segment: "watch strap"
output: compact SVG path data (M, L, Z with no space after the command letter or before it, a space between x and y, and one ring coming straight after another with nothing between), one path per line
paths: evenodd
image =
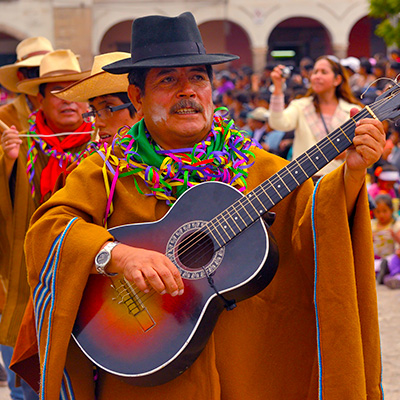
M101 249L97 255L96 254L95 261L96 269L98 273L104 275L108 277L112 277L117 275L117 273L107 273L106 269L108 265L111 260L111 251L121 242L115 241L111 241L105 245L103 249ZM106 264L101 264L101 265L97 263L97 259L99 254L105 252L109 254L109 259Z

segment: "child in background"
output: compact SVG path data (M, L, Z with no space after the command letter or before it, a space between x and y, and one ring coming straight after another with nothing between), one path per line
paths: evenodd
M368 192L374 200L377 195L384 194L389 194L391 198L398 198L397 188L396 186L399 180L399 170L393 165L389 164L385 164L385 165L377 167L374 172L376 178L376 182L371 184L368 188Z
M400 289L400 249L397 249L395 255L388 260L388 264L386 273L382 273L383 275L383 283L388 287L392 289Z
M375 197L375 203L376 205L373 211L374 217L371 221L375 260L375 270L377 274L378 283L384 283L384 277L390 273L390 267L391 259L395 257L398 258L395 251L399 248L400 240L400 221L397 221L393 214L393 205L391 196L388 194L380 194ZM399 261L399 268L400 266L400 258Z

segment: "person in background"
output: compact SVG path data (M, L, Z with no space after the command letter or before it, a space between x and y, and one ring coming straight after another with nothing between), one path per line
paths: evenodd
M18 92L38 98L39 110L31 115L29 130L20 132L12 125L4 131L1 137L0 170L0 227L3 239L8 243L1 255L2 265L1 276L6 285L7 299L1 320L2 342L12 348L15 344L21 322L30 294L28 283L23 245L30 218L37 207L49 198L58 174L84 150L91 138L92 124L83 123L82 113L87 110L87 103L72 103L60 100L51 94L51 90L60 89L89 74L82 73L76 56L69 50L58 50L45 54L40 63L40 77L20 81L17 85ZM23 384L24 396L31 398L36 395L28 385ZM8 362L12 359L10 353Z
M392 198L389 194L379 194L374 198L375 207L373 210L373 214L374 218L371 219L372 237L373 238L375 262L375 268L378 283L382 284L384 280L384 276L388 274L388 265L393 257L397 257L395 252L400 249L400 221L395 217L394 212Z
M29 115L39 107L37 96L20 93L17 87L18 82L27 79L37 78L39 75L39 66L41 61L45 54L54 50L49 40L40 36L28 38L23 40L17 45L16 50L17 61L12 64L0 67L0 84L13 93L19 93L15 100L7 104L0 106L0 120L8 127L14 126L17 131L29 130ZM0 339L2 356L7 370L8 384L10 391L10 395L13 400L18 400L36 398L36 394L31 392L30 387L22 380L22 387L16 387L15 382L15 373L8 368L12 355L12 351L15 344L16 334L19 327L18 322L14 325L6 322L10 317L10 313L14 311L13 303L15 294L11 294L9 300L4 292L1 308L5 308L5 321L0 324ZM1 229L6 227L5 223L0 229L0 235L2 241L5 248L0 250L0 265L7 265L9 260L6 257L10 244L4 245L8 234ZM4 289L14 291L9 288L9 277L1 276L2 282L0 286L0 293L3 293ZM4 221L4 217L0 217L0 221ZM0 134L2 134L4 129L0 129ZM0 145L0 153L3 149Z
M274 91L271 97L269 123L272 128L286 132L294 130L293 152L292 157L296 158L332 131L337 128L349 119L351 108L360 108L360 102L352 95L347 78L347 74L344 69L336 59L330 56L321 56L316 61L311 77L311 87L303 98L292 100L285 110L284 97L282 87L285 80L282 76L282 65L276 66L271 75L274 84ZM345 155L342 154L317 173L317 178L333 170L343 163Z
M282 131L272 130L268 122L269 112L266 108L262 107L258 107L247 114L247 118L248 126L250 130L252 138L261 144L262 148L267 151L277 154L279 150L279 146L284 134Z
M258 107L251 111L247 113L247 126L249 130L250 136L258 143L262 144L267 133L266 128L267 130L266 123L268 119L268 110L263 107Z
M360 61L358 58L354 57L346 57L348 58L341 59L340 62L343 67L345 67L348 73L349 79L349 84L352 91L356 90L355 89L356 83L359 78Z
M400 172L400 126L395 125L397 124L392 124L391 126L389 139L392 143L392 149L390 153L387 158L387 161L391 164L397 167L397 168Z
M39 36L25 39L18 44L16 49L17 57L17 61L13 64L0 67L0 84L10 91L16 93L20 92L17 86L18 82L27 79L37 78L39 75L39 65L44 55L52 51L53 48L49 40L44 37ZM39 104L36 96L27 94L20 93L15 100L10 103L0 107L0 119L8 126L14 125L18 131L28 130L29 126L28 120L31 113L39 108Z
M118 52L113 52L95 56L90 75L87 77L61 90L53 92L55 96L65 101L72 102L89 102L90 111L84 113L83 116L86 122L93 122L96 129L95 139L100 145L106 143L110 146L114 138L120 128L125 127L129 128L142 118L138 115L127 94L128 80L127 75L113 75L101 70L103 66L119 60L128 57L130 53Z
M357 78L353 83L352 89L354 94L360 99L363 104L369 104L375 100L376 96L376 88L373 81L377 80L373 74L373 66L368 58L362 57L360 60L360 65Z
M400 249L397 248L395 255L389 259L386 265L387 269L383 269L382 273L383 279L383 284L392 289L400 289Z
M387 85L388 84L388 80L386 79L387 75L386 76L387 67L389 64L387 60L381 60L376 62L372 69L374 75L376 80L375 86L377 91L377 95L381 94L384 89Z
M393 62L390 62L387 68L387 78L395 80L399 76L400 72L400 62L395 61L391 61ZM393 83L388 80L386 80L389 85L390 85Z
M53 192L58 190L65 185L65 181L68 175L77 167L84 157L86 157L103 147L106 148L112 144L115 136L119 133L123 136L123 132L127 130L141 119L131 102L126 92L128 84L128 80L127 75L113 75L101 70L103 66L113 62L127 57L130 53L118 52L113 52L95 56L90 75L87 77L61 90L52 93L57 97L65 101L72 102L89 102L90 110L83 114L84 122L93 123L96 130L93 136L95 140L89 144L86 150L82 153L82 157L70 165L65 172L61 173L54 187Z
M310 87L310 81L311 75L314 65L314 61L309 57L303 57L300 61L299 66L300 74L302 78L304 88L307 89Z
M392 198L398 198L398 188L395 186L398 185L399 179L399 171L395 165L387 163L379 166L375 169L374 174L376 181L370 184L368 188L368 192L374 200L377 195L384 194L388 194Z

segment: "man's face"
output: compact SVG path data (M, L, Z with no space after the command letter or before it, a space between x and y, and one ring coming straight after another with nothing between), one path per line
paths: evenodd
M45 117L47 125L56 133L75 131L83 122L82 115L87 109L87 103L69 102L61 99L51 94L51 91L63 89L74 82L55 82L46 84L44 98L39 92L38 97L40 105Z
M132 118L127 108L110 113L106 113L104 109L107 107L115 107L123 104L119 97L111 95L106 95L97 97L90 101L90 109L97 111L101 111L95 115L95 126L98 131L98 135L102 143L106 142L111 144L115 135L122 126L126 125L130 127L140 120L136 115Z
M190 67L164 68L154 68L150 70L146 78L144 96L136 86L130 85L128 91L130 97L139 114L143 114L146 126L155 141L165 149L190 147L202 140L210 131L214 106L212 100L212 87L205 66L194 66Z

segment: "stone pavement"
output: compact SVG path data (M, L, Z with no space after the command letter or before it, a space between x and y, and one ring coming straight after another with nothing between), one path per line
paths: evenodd
M380 325L383 365L383 383L385 396L384 397L385 400L400 400L400 290L392 290L382 285L378 285L377 289L379 310L379 321ZM0 387L0 400L11 400L8 388L4 387Z
M379 317L380 331L382 351L383 367L383 374L384 400L400 400L400 290L392 290L383 285L378 285L377 290L378 295Z

